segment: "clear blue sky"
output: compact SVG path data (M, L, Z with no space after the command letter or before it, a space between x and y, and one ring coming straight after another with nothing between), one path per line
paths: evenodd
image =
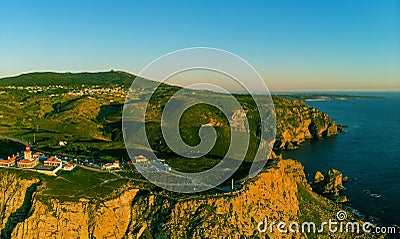
M35 71L92 71L118 69L133 73L138 72L154 59L171 51L194 46L204 46L221 48L239 55L253 65L264 77L271 90L355 90L400 89L400 1L393 0L311 1L161 1L53 1L1 1L0 6L0 77Z

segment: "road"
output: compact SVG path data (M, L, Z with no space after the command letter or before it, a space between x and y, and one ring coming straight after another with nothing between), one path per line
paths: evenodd
M0 139L7 139L12 141L17 142L24 145L28 145L29 143L16 138L11 137L3 136L0 135Z

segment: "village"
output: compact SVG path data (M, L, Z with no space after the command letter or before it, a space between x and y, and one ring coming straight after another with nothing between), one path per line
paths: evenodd
M123 86L116 84L111 87L94 86L84 85L72 87L72 86L55 85L45 86L12 86L0 87L0 95L4 94L8 91L23 91L29 94L36 94L47 93L50 100L51 99L57 99L60 97L65 97L69 98L82 97L95 98L101 101L110 102L108 103L120 102L124 100L126 95L126 91ZM20 105L24 105L24 102L20 102Z
M117 84L112 87L103 87L95 85L96 86L82 85L79 87L73 87L60 85L40 86L7 86L2 88L12 90L24 90L31 94L35 94L50 91L61 90L65 90L65 92L58 94L54 94L50 96L53 97L66 95L75 96L88 96L109 95L113 95L117 97L123 97L126 95L126 91L123 86ZM0 94L5 93L4 91L0 91Z

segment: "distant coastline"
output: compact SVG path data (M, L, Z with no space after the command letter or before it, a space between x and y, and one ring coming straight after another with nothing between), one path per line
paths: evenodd
M337 100L346 100L363 99L367 99L371 98L372 99L387 98L387 96L379 96L363 95L343 94L339 94L319 93L280 93L275 95L295 100L312 101L316 101Z

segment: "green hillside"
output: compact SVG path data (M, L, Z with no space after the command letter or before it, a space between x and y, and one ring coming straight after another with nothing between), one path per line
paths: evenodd
M15 138L31 143L37 149L51 153L100 158L105 160L128 159L123 140L121 128L122 109L127 92L126 87L132 83L134 76L123 72L103 72L99 73L32 73L14 77L0 79L0 136ZM192 107L184 113L179 123L181 137L189 145L193 146L199 143L198 129L203 125L211 123L216 130L218 138L214 147L206 156L188 164L181 163L182 158L174 154L165 143L160 127L161 113L169 99L181 88L173 86L161 85L152 96L146 114L146 131L153 150L162 157L167 159L168 163L178 169L185 171L199 171L209 168L218 163L220 158L224 157L230 142L230 127L227 119L217 108L203 104ZM277 118L277 132L275 150L296 147L305 140L311 138L318 138L337 134L336 124L325 114L309 107L302 101L279 97L273 97ZM252 97L248 95L234 95L245 109L249 121L250 133L250 145L245 158L247 162L252 162L260 141L260 118ZM142 97L150 94L149 88L144 84L133 90L137 93L133 102L140 102ZM204 91L196 91L195 97L202 98L223 99L225 95ZM67 141L67 146L60 146L59 141ZM197 162L198 167L193 167L193 162Z
M135 76L128 73L123 72L119 71L111 71L109 72L83 73L58 73L50 72L30 73L24 74L17 76L12 77L8 77L0 79L0 86L41 86L58 85L71 86L92 85L106 86L119 85L129 86L132 82Z

